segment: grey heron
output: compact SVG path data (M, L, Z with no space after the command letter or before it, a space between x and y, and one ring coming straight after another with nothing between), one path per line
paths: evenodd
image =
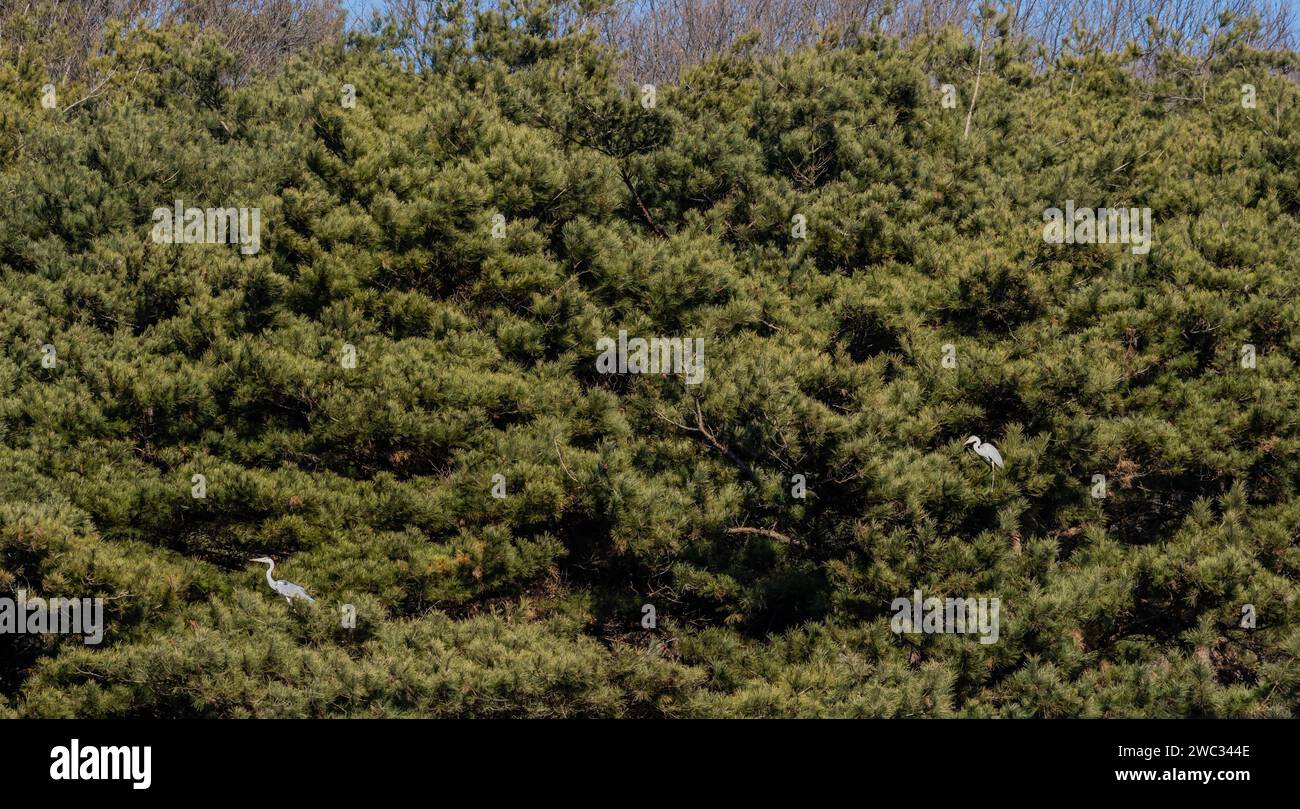
M277 593L286 598L287 602L292 603L292 598L300 598L313 603L314 599L310 597L302 586L282 579L274 579L272 574L275 564L274 560L269 557L261 557L249 560L268 565L266 576L269 586Z
M989 443L984 442L977 436L972 435L965 443L965 447L973 450L975 454L979 456L989 463L990 466L991 476L995 478L995 470L1004 466L1003 459L996 447Z

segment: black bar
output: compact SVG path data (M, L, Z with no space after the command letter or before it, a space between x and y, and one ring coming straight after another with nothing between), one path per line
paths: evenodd
M640 784L648 795L660 788L665 801L686 791L725 797L776 789L809 791L850 788L864 800L882 799L891 788L924 789L925 800L980 791L988 795L1236 796L1291 787L1294 725L1280 720L1138 720L648 721L429 721L425 720L95 721L7 721L0 745L6 787L52 796L112 794L129 802L167 796L239 797L261 795L326 796L377 789L382 795L427 788L433 783L499 790L542 789L561 799L600 783ZM131 781L52 780L52 748L69 746L75 738L84 757L86 747L150 746L150 785L136 790ZM1120 781L1117 772L1153 773L1155 782Z

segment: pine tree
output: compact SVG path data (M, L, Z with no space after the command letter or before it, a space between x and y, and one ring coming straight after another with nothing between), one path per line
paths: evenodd
M1300 93L1289 77L1297 56L1251 50L1246 22L1228 26L1204 70L1170 52L1141 74L1128 54L1069 54L1043 68L1006 25L991 23L980 43L950 31L902 42L880 32L773 55L722 53L650 93L620 72L617 54L563 23L568 6L538 3L445 18L414 66L395 57L394 31L300 54L280 71L233 83L234 59L216 37L185 28L118 28L86 78L55 88L76 107L43 107L41 54L0 55L0 592L104 598L105 643L58 635L21 636L0 646L0 716L1286 716L1300 710L1300 589L1296 257L1300 252ZM1045 242L1042 213L1065 204L1152 208L1154 248ZM919 590L932 597L1000 599L999 639L891 632L891 601ZM259 209L261 248L156 242L152 212L175 204ZM703 339L703 375L599 372L597 342L620 333ZM317 602L286 606L248 559L268 555ZM996 443L1007 463L996 475L960 449L972 433ZM946 108L930 81L953 85L967 104ZM1259 107L1240 105L1242 83L1255 85Z

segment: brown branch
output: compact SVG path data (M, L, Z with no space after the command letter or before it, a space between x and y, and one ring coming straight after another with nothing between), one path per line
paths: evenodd
M766 537L794 546L807 549L808 545L801 540L794 538L771 529L748 527L734 527L725 529L725 533L736 535L743 534L758 535Z
M558 436L553 436L553 441L559 460L561 466L568 477L574 482L578 482L578 480L571 471L565 462L558 440Z
M83 97L63 108L62 112L66 113L85 102L90 100L96 97L102 93L105 86L113 76L115 71L109 71L98 84Z
M697 419L697 429L713 447L720 452L737 467L749 480L757 485L759 482L751 467L728 447L719 441L712 431L705 425L700 404L697 399L696 403Z
M658 235L662 238L667 238L667 234L653 218L644 204L639 194L632 183L625 169L620 166L620 176L632 195L643 217L647 223L654 231Z
M704 422L699 401L697 399L695 403L697 418L696 426L692 427L680 422L672 420L656 409L654 413L660 419L680 429L701 434L707 442L711 446L722 454L737 467L745 477L756 485L761 484L750 466L727 446L720 441Z

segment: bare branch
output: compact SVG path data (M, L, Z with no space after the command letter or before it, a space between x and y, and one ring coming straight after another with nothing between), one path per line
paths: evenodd
M758 528L752 527L732 527L726 529L726 533L736 535L759 535L773 539L790 545L806 549L808 547L806 543L801 540L794 538L771 529Z

